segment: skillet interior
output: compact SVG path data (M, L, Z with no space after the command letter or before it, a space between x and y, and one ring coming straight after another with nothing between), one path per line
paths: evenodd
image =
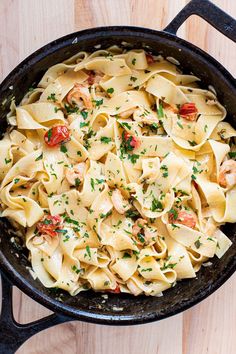
M166 291L163 297L147 297L143 296L135 297L127 295L115 295L109 294L107 300L101 293L89 292L83 292L74 297L60 291L45 289L40 282L33 279L26 268L28 264L27 253L19 247L11 243L10 239L14 232L10 224L6 220L0 219L1 232L0 239L0 263L2 268L18 287L32 298L54 311L61 312L86 321L110 324L131 324L148 322L166 317L178 313L203 299L210 294L226 281L236 268L236 224L229 224L224 226L223 231L229 236L233 243L231 247L221 260L214 258L212 267L202 268L195 279L181 281L173 288ZM220 102L224 104L228 112L227 120L236 128L236 87L234 79L219 63L196 47L170 34L135 27L108 27L79 32L62 38L49 44L32 55L17 67L4 81L0 87L1 102L6 101L5 105L0 105L0 117L1 121L0 132L4 133L6 126L5 116L9 108L10 101L13 94L18 104L24 94L33 83L37 83L47 68L54 64L62 61L81 50L92 51L96 50L94 46L100 44L104 49L114 44L120 45L123 41L130 43L131 47L140 48L148 45L155 54L159 53L176 58L181 63L184 73L192 72L202 80L201 86L206 87L211 84L216 90ZM8 88L13 85L13 90Z

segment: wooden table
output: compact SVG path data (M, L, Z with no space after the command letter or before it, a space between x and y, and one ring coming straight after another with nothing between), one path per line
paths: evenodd
M132 327L111 327L75 322L64 324L41 333L32 338L19 349L18 354L58 354L62 353L71 354L147 354L234 354L236 350L236 274L212 296L190 310L169 319L156 323ZM178 12L188 2L183 0L34 0L0 0L0 74L1 80L23 59L38 48L52 40L74 31L95 26L110 25L134 25L162 29ZM236 47L234 43L224 37L198 17L192 16L181 28L178 33L182 37L194 43L208 52L221 62L236 77ZM44 316L50 312L34 302L15 288L14 299L14 311L16 320L25 323ZM212 1L236 18L236 4L234 0L216 0Z

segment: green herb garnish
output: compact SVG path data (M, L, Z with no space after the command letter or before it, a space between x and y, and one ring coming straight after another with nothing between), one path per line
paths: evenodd
M61 145L60 147L60 151L64 153L66 153L68 151L66 146L65 145Z
M159 118L163 118L164 116L163 108L162 103L159 103L159 106L157 112Z
M150 210L154 212L157 211L161 211L163 210L163 206L162 204L158 199L154 198L153 197L152 204Z
M100 139L102 143L107 144L113 140L109 137L104 137L106 136L100 138Z
M112 94L114 92L114 88L110 87L112 88L108 88L107 91L107 93Z
M47 99L48 100L55 102L57 101L56 96L55 98L55 93L50 93L52 94L48 96Z
M43 153L40 153L42 154L38 156L35 160L36 161L38 161L42 159L43 157Z

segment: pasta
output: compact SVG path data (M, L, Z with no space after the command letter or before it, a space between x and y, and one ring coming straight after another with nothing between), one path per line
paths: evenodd
M142 50L122 50L115 46L105 50L99 50L93 53L80 52L71 58L48 69L37 86L29 90L17 107L13 104L8 115L9 128L0 142L2 158L0 162L0 185L1 217L8 217L17 228L22 230L32 267L37 277L45 287L57 287L75 295L84 290L102 291L160 296L163 291L175 285L178 280L195 277L202 265L215 255L221 258L231 245L231 240L219 229L222 224L236 222L236 168L234 139L236 132L232 126L224 121L227 112L211 91L199 87L199 79L195 76L182 74L177 66L160 56L154 56Z

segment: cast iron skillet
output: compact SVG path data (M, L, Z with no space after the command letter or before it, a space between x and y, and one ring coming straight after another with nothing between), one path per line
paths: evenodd
M164 296L159 298L153 297L121 295L109 294L106 300L101 293L89 292L83 292L74 298L64 293L50 290L43 287L39 281L33 279L26 268L28 264L27 257L24 249L11 243L10 238L15 233L8 221L0 219L1 234L0 239L0 266L3 277L2 287L3 295L2 311L0 321L0 353L8 354L13 353L27 339L37 332L63 322L74 320L79 320L102 324L122 325L141 324L162 319L185 310L204 299L218 288L232 275L236 268L236 224L229 224L224 227L224 232L233 240L233 245L221 260L215 259L212 267L203 268L197 275L197 279L185 280L180 282L172 289L165 291ZM174 19L163 32L137 27L105 27L90 29L71 34L50 43L34 53L26 59L14 70L8 76L0 86L0 99L8 103L0 108L0 115L1 123L0 130L3 134L7 126L5 117L13 94L16 98L17 103L32 84L38 81L48 67L69 57L81 50L91 51L100 43L103 49L113 44L121 44L126 41L134 48L149 48L155 53L161 53L165 56L171 56L177 59L181 63L184 73L192 72L202 80L203 87L210 85L214 87L220 100L225 106L228 112L227 120L236 128L236 86L235 79L213 58L193 45L179 38L175 34L182 23L192 14L197 14L210 23L227 37L236 42L236 21L207 0L192 0ZM55 313L43 319L24 325L16 323L12 314L12 284L17 286L30 297L50 309ZM13 85L13 90L8 88Z

